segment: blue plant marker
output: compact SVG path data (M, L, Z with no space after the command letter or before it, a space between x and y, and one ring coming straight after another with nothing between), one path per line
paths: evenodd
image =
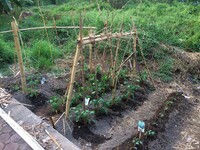
M138 121L138 131L140 132L144 132L145 130L145 122L143 121Z

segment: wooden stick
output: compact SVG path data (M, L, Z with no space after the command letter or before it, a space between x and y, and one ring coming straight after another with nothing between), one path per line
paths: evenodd
M26 106L33 107L33 105L26 104L18 102L5 100L0 100L0 103L3 103L1 102L6 103L10 103L22 105Z
M145 58L144 55L142 47L139 40L138 36L137 34L138 43L140 52L141 52L142 57L144 61L145 66L147 70L148 75L151 80L154 87L155 87L155 84L150 71Z
M112 83L113 81L112 85L113 83L112 87L113 85L112 96L112 101L114 104L114 100L116 95L116 89L118 77L116 74L116 69L117 61L119 50L120 43L120 39L117 39L117 45L116 43L117 48L116 46L115 57L113 66L113 70L112 75L113 80ZM120 29L119 33L120 32L121 34L123 26L123 21L124 17L122 17L122 21Z
M25 77L24 68L22 56L20 44L18 34L18 27L16 25L15 21L12 21L11 24L13 31L14 40L15 44L16 52L17 50L18 61L20 69L20 74L21 78L22 88L23 93L26 93L26 81Z
M61 45L58 34L56 26L56 22L54 17L53 16L54 27L57 39L59 46L61 46Z
M80 65L81 67L81 76L82 80L81 78L82 84L83 88L85 86L85 82L84 67L84 63L85 57L84 59L84 54L82 46L83 31L82 29L83 23L82 15L80 12L80 31L79 35L80 37L79 41L80 45L81 59ZM85 111L86 110L85 101L85 95L83 92L83 99L84 97L83 102L83 110Z
M55 129L55 124L52 118L53 117L49 117L51 123L53 128Z
M133 50L134 54L133 61L133 76L136 72L136 62L137 52L136 54L137 48L136 49L137 45L137 37L136 28L134 24L133 19L132 21L134 34L133 35Z
M80 27L78 26L55 26L57 27L53 26L44 26L46 27L42 26L44 27L36 27L28 28L18 29L21 31L38 30L47 28L45 29L56 29L54 28L59 29L80 29ZM1 31L0 34L9 33L13 32L13 30L9 30L5 31ZM83 27L83 29L96 29L96 27Z
M64 111L62 114L57 120L54 124L56 125L64 115L65 113Z
M33 137L18 124L7 114L5 113L7 112L2 111L4 110L0 108L0 115L9 125L25 142L34 150L44 150L44 149Z
M106 35L107 39L112 38L110 37L114 35L115 36L119 35L118 36L124 35L125 37L126 34L131 35L135 34L133 33L135 32L130 32L118 33L114 33L108 32L108 30L106 27L106 33L104 33L90 37L91 36L87 37L84 37L83 40L93 40L99 38L105 37Z
M85 38L85 40L83 37L83 41L82 44L89 44L102 41L107 40L111 38L121 38L129 36L135 33L133 32L127 32L123 33L118 33L103 35L98 36L100 35L92 37L90 37ZM79 44L79 41L78 42Z
M73 65L72 70L71 76L69 89L67 97L66 108L66 113L65 111L66 117L68 117L70 108L70 104L72 96L73 89L75 78L76 71L78 60L80 54L82 43L79 42L77 45L76 52Z
M125 64L133 57L134 53L130 54L126 59L127 60L124 60L116 70L117 73L123 66Z
M63 147L62 149L61 144L59 144L55 138L46 130L45 131L52 140L58 147L60 150L63 150Z
M89 67L91 73L92 71L92 58L93 46L94 48L93 44L90 44L89 47ZM89 33L90 31L89 36L94 36L93 33L93 32L90 28Z

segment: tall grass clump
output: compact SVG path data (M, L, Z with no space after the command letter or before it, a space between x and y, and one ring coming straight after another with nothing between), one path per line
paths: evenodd
M28 57L30 58L31 63L36 69L43 70L47 70L51 69L51 68L53 64L53 60L61 56L61 51L53 45L44 40L42 40L34 43L32 47L28 53Z
M14 59L14 47L11 47L10 43L6 43L3 39L0 38L0 62L1 66L0 67L1 67L6 64L12 63Z

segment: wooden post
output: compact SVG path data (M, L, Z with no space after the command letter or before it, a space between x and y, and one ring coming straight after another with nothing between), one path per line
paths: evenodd
M136 61L137 53L136 55L137 49L137 31L136 27L132 18L130 19L132 19L133 31L133 51L134 55L133 60L133 76L136 72Z
M134 36L133 41L134 39L133 48L134 57L133 60L133 74L137 73L136 72L136 54L137 48L136 50L137 44L137 35L135 27L134 28Z
M17 53L18 61L20 69L20 73L22 88L23 93L26 93L26 80L25 75L23 62L21 50L20 43L18 35L18 28L14 20L13 22L12 20L11 24L13 32L14 39L16 51Z
M53 16L53 19L55 30L56 35L59 46L61 46L60 39L59 41L58 31L57 31L55 18Z
M73 89L75 78L76 69L78 61L78 60L80 53L81 45L79 42L77 45L76 52L73 65L71 74L71 78L70 82L69 89L67 97L66 106L66 118L69 114L70 104L72 95Z
M73 65L71 73L71 77L70 82L69 89L67 97L65 115L66 113L66 118L68 117L70 108L70 104L72 96L73 89L74 85L76 70L78 62L78 58L79 58L82 47L82 19L80 16L80 28L81 26L80 31L77 45L76 52Z
M94 48L93 43L92 43L90 44L89 45L89 67L91 73L92 71L92 60L93 46ZM89 33L90 31L89 36L93 36L94 33L93 32L91 28L89 31Z

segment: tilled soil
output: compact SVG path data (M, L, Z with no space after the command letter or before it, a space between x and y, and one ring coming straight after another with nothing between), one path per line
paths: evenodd
M192 150L199 150L200 148L200 95L200 84L193 85L191 82L184 82L187 84L182 84L179 88L182 90L185 95L186 100L182 101L178 108L174 111L170 115L169 119L165 126L165 131L158 134L157 139L149 143L148 148L151 150Z

